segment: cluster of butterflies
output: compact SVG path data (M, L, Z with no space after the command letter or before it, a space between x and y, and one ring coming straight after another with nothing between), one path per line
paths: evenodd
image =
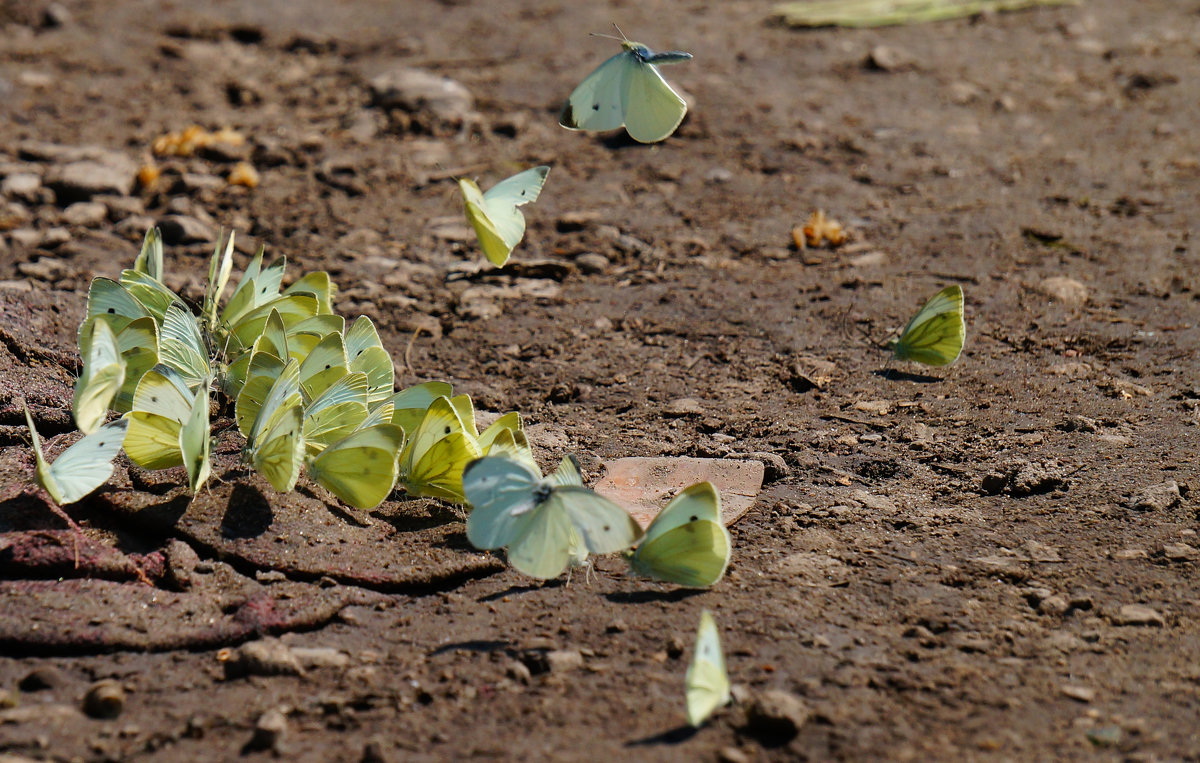
M218 305L232 270L233 238L217 246L199 316L162 282L163 254L160 232L150 229L135 263L115 281L96 277L89 290L86 317L77 334L83 366L71 405L76 423L86 436L49 465L44 459L31 416L25 410L36 447L37 481L59 505L82 499L112 476L111 461L122 447L133 463L152 470L184 465L193 494L205 483L211 472L210 398L218 388L234 403L234 423L246 440L242 456L279 492L293 489L301 469L349 505L365 509L381 503L399 483L410 493L463 503L461 475L467 463L486 454L502 454L534 463L518 413L506 414L482 432L477 431L470 396L454 395L448 382L429 382L394 392L394 366L370 319L362 316L351 325L331 311L336 289L325 272L309 273L281 291L286 261L283 257L264 267L262 250L254 257L222 309ZM111 409L124 415L104 424Z
M218 245L210 266L210 281L198 316L162 282L163 254L160 232L151 228L135 263L115 281L97 277L90 286L86 315L78 336L83 365L71 407L78 427L87 435L50 464L45 463L31 416L25 410L35 445L38 481L58 504L74 503L110 478L113 458L122 447L132 462L151 471L184 465L192 494L205 484L211 472L210 398L218 388L233 404L233 421L244 438L243 459L281 493L293 489L302 471L350 506L370 509L385 500L399 484L409 495L428 496L474 507L468 521L468 537L479 549L507 548L512 566L534 577L551 578L597 554L624 552L635 574L688 586L707 587L722 578L729 561L731 539L721 520L719 495L710 483L697 483L678 494L645 533L623 508L584 486L577 460L568 456L553 476L543 479L517 412L506 413L480 432L469 395L454 395L450 383L433 381L394 391L394 366L370 319L362 316L350 325L331 311L336 289L325 272L308 273L281 291L286 261L283 257L264 267L262 250L253 258L222 308L218 306L232 269L233 237ZM106 424L110 409L124 415Z

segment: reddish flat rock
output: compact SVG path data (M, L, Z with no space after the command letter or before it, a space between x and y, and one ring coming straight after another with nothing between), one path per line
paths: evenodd
M710 481L721 495L722 517L725 525L731 525L743 516L753 504L763 482L764 466L760 461L679 457L632 457L605 462L606 473L594 487L597 492L623 505L644 528L649 524L665 504L667 499L683 488L698 482Z

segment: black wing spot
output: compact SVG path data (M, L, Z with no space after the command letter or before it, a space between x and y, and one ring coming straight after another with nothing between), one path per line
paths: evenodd
M332 364L326 364L326 367L325 365L324 370L330 370L332 366L330 365Z
M108 314L115 314L115 308L110 307L107 311Z
M444 434L449 435L452 431L452 427L448 425L444 428Z
M607 524L603 526L603 531L605 532L609 532L611 528L610 529L610 525L607 525Z
M690 517L690 521L693 522L698 521L699 517L697 515L693 515Z
M592 109L593 111L597 111L598 112L600 108L600 104L598 102L593 104Z
M153 396L153 394L150 399L152 401L150 402L156 403L159 401L158 400L157 396Z
M101 441L98 443L98 447L102 447L105 445L105 441Z

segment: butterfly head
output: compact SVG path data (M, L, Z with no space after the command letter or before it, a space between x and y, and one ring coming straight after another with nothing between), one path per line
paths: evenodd
M547 501L553 495L554 489L553 483L549 481L543 481L534 487L533 494L534 505L538 506Z

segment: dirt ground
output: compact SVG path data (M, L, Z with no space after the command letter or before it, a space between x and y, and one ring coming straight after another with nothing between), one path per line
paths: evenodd
M60 4L0 2L0 205L0 705L0 752L22 760L438 760L456 757L551 760L1200 760L1200 543L1193 485L1200 399L1197 252L1200 167L1200 2L1107 0L907 28L797 31L768 23L771 2L194 2L82 0ZM237 439L222 436L213 486L190 504L181 470L148 474L121 462L109 488L70 510L88 533L76 570L70 532L25 485L32 462L17 395L28 397L44 435L65 434L87 282L130 264L147 223L169 218L168 283L197 298L216 230L235 228L243 255L262 244L300 271L327 268L341 287L339 313L371 315L400 367L416 328L401 384L445 377L489 411L521 410L544 466L574 451L593 480L615 456L757 457L769 466L760 500L736 526L730 574L711 590L692 592L630 578L619 559L600 559L592 576L539 584L468 548L460 516L435 502L393 500L370 512L351 512L312 485L283 498L237 469ZM693 102L687 121L672 139L654 146L566 131L555 123L562 99L616 44L587 37L617 24L635 40L696 55L664 72ZM485 271L460 214L454 176L493 181L537 162L554 166L511 267ZM957 365L935 371L893 362L869 344L902 325L927 295L954 281L966 290L967 346ZM693 734L684 725L683 680L699 613L714 610L740 700ZM127 185L157 136L194 124L238 129L249 143L239 151L157 161L164 174L153 188ZM475 101L398 107L376 79L415 67L457 80ZM852 231L843 248L795 250L790 232L820 208ZM105 678L126 694L118 717L98 720L80 711L90 685ZM83 157L116 172L115 187L69 181L64 166ZM228 168L243 158L262 174L257 189L226 185ZM750 714L769 695L785 708Z

